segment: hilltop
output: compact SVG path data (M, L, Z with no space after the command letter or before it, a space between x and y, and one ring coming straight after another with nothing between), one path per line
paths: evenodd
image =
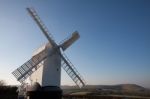
M105 90L109 89L110 90L114 90L127 91L142 91L149 90L141 86L134 84L120 84L118 85L88 85L84 88L93 88L98 89L96 88L104 90L105 88Z

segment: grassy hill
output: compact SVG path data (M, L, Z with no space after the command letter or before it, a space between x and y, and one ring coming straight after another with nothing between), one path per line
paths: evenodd
M62 87L64 94L86 94L90 95L88 94L93 95L122 95L137 96L149 96L150 98L150 90L141 86L134 84L120 84L118 85L88 85L81 89L80 89L75 86L62 86Z

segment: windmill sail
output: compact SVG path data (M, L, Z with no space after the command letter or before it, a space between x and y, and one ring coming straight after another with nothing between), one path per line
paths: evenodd
M29 60L26 62L21 66L12 72L12 73L16 78L19 82L23 83L25 79L29 76L37 69L42 65L38 63L42 63L40 62L47 58L48 55L45 50L42 51L38 54L34 56Z
M76 31L74 32L73 33L70 38L68 38L64 41L61 43L60 42L60 46L63 50L64 51L65 50L71 45L78 39L80 38L78 37L80 37L78 32Z
M76 84L77 86L81 88L84 87L86 82L85 81L83 78L74 66L63 52L61 55L60 53L60 55L62 59L62 67L67 73Z
M27 8L27 10L31 16L35 21L42 31L43 33L49 41L52 46L52 47L56 47L57 45L54 40L52 36L49 32L47 28L42 21L36 12L33 8Z

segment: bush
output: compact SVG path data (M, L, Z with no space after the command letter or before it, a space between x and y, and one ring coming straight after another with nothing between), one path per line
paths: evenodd
M6 86L6 83L5 82L1 80L0 83L0 99L17 99L17 91L16 93L17 89L17 86Z

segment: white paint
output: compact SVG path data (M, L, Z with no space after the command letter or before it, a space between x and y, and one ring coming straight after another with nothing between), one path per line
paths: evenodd
M60 86L61 74L61 59L59 55L57 54L59 53L55 53L51 56L50 56L43 61L42 60L42 65L44 66L40 66L40 68L33 73L30 77L30 79L33 85L34 82L38 82L41 86L58 86L58 87ZM37 54L43 50L47 50L45 51L50 54L52 52L52 48L50 44L48 42L47 44L41 47L34 52L33 56Z

